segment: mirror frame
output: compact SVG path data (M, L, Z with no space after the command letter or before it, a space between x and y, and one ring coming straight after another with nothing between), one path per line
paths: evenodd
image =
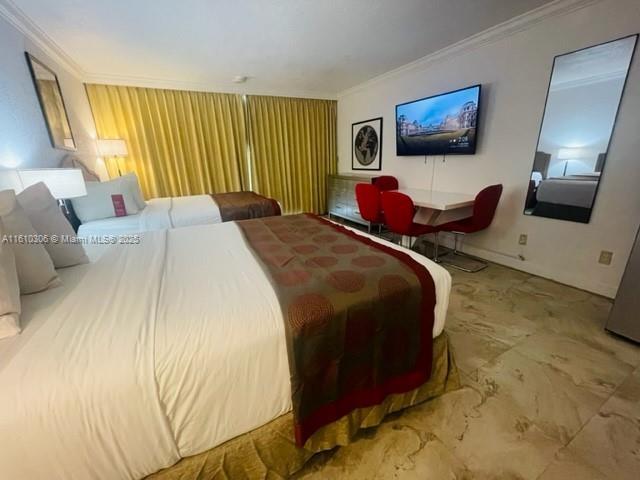
M525 205L523 209L523 215L530 217L545 218L553 220L559 220L577 223L589 224L597 198L600 185L605 171L612 139L614 135L620 111L620 107L626 91L629 75L632 68L638 41L639 33L626 35L622 37L592 45L554 56L545 99L545 103L540 122L539 130L534 153L534 163L531 171L529 175L529 181L531 181L531 176L535 162L535 153L538 149L546 116L551 86L556 65L557 60L561 57L574 54L582 51L612 43L629 38L635 38L634 44L619 99L616 107L616 111L604 154L600 178L596 186L592 203L586 221L574 220L563 218L552 217L539 215L527 214L526 209L527 199L525 199Z
M77 144L71 126L67 109L56 73L42 62L28 52L24 52L34 86L45 122L50 141L54 148L69 151L77 151ZM74 147L69 147L63 144L57 144L48 118L45 104L37 80L33 63L38 63L38 66L48 71L55 79L56 85L62 104L64 115L64 119L67 123Z

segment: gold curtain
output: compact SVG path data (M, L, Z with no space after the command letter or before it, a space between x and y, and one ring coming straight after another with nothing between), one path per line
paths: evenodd
M246 129L242 97L239 95L89 84L86 88L99 138L124 138L128 148L128 156L119 160L117 166L107 160L107 167L110 175L117 174L118 166L122 173L133 171L138 175L143 192L147 198L239 191L247 188Z
M253 189L264 195L278 199L282 204L286 213L306 212L323 213L327 211L326 203L327 175L337 171L336 120L336 101L264 96L247 96L247 113L252 171L252 179Z

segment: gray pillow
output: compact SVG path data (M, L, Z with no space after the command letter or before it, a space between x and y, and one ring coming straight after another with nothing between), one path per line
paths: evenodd
M17 195L18 202L24 210L37 233L48 237L57 236L58 242L50 242L43 244L56 268L61 268L89 262L82 244L65 242L64 239L75 239L75 233L71 225L65 217L56 201L45 184L41 182L27 188Z
M142 194L137 176L135 173L132 172L119 177L123 180L129 184L130 191L137 206L139 210L143 210L146 206L146 203Z
M38 292L60 284L59 280L52 261L43 244L38 242L38 235L21 206L17 201L13 190L0 191L0 218L4 226L3 241L6 237L15 258L15 262L21 294L26 294Z
M84 223L95 220L115 217L116 215L112 199L112 194L122 194L125 205L127 215L135 214L140 210L132 192L130 179L120 177L114 180L103 182L86 182L87 195L82 197L75 198L71 200L73 206L76 214L80 220Z
M3 224L0 220L0 339L10 337L21 332L19 317L21 311L19 286L14 256L12 250L8 244L1 241L5 233Z

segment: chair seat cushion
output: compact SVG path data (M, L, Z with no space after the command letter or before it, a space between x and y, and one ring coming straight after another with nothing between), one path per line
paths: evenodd
M483 229L474 225L472 216L464 219L450 222L438 226L442 231L451 232L472 233Z

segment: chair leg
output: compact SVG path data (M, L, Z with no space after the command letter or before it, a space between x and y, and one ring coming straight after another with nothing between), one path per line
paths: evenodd
M439 255L439 232L435 232L434 235L434 254L433 261L436 263L440 263Z
M370 235L371 231L371 222L368 222L368 232Z
M381 235L382 231L382 224L378 224L378 234Z
M481 260L458 250L458 240L461 234L456 232L452 232L454 235L454 249L452 257L459 257L468 258L478 263L478 266L474 268L468 268L453 262L449 261L443 261L443 263L459 270L469 273L475 273L480 271L487 267L488 263Z

